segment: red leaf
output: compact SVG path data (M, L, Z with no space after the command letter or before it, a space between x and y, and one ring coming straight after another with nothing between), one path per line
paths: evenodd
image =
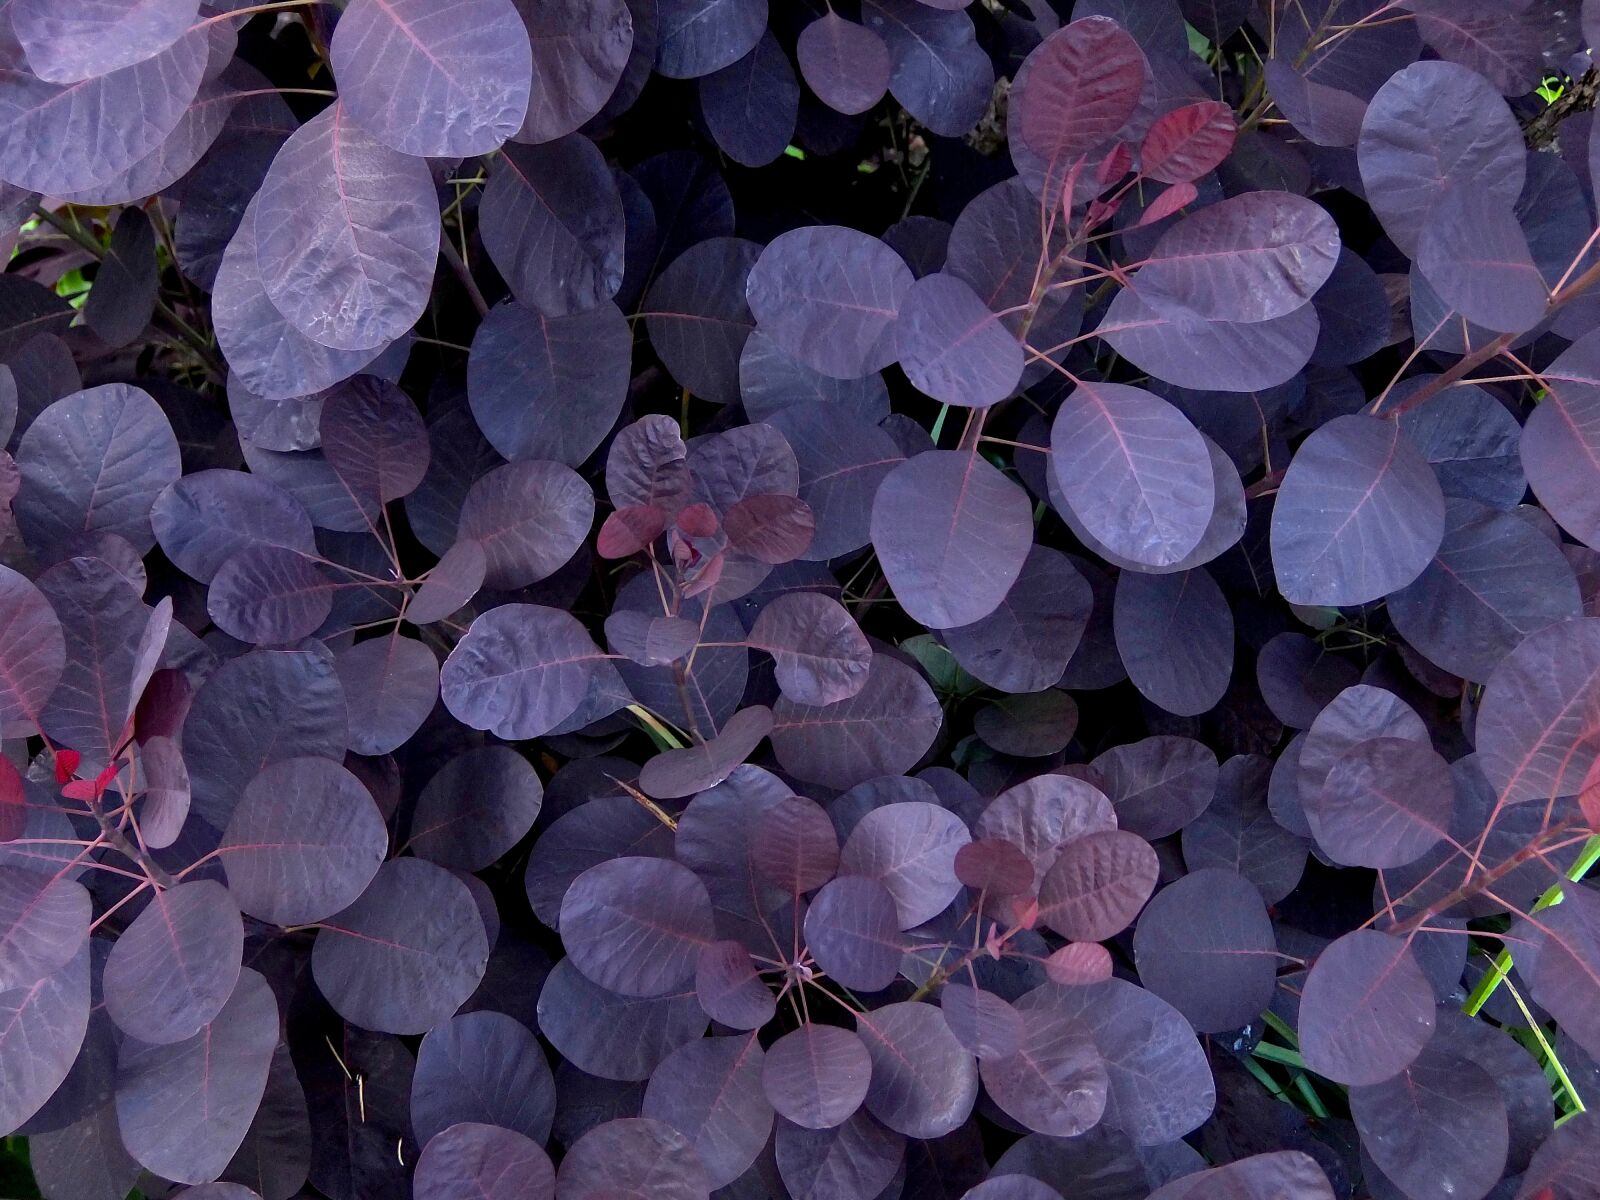
M1141 147L1141 165L1144 176L1175 184L1192 182L1213 169L1226 159L1233 146L1237 132L1232 108L1218 101L1203 101L1168 112L1154 122Z

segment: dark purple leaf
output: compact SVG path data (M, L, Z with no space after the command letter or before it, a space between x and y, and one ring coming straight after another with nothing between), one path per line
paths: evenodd
M945 985L939 992L941 1010L947 1026L958 1042L980 1060L1009 1058L1019 1050L1024 1032L1024 1023L1019 1013L1003 998L978 986L952 982Z
M1439 198L1456 188L1478 186L1507 204L1515 202L1523 184L1525 155L1519 126L1502 99L1480 74L1452 62L1417 62L1393 75L1373 96L1362 123L1358 151L1361 179L1373 210L1402 252L1414 253L1431 209Z
M1233 617L1224 596L1204 567L1176 574L1150 575L1125 572L1118 579L1113 614L1116 643L1130 678L1147 700L1172 713L1192 716L1212 709L1223 697L1231 676L1233 661Z
M978 43L970 16L963 12L938 12L915 0L865 0L862 13L865 28L878 35L888 48L891 66L889 89L916 119L941 136L958 137L967 133L983 114L994 88L994 70L987 54Z
M1022 1026L1019 1048L1009 1057L984 1059L979 1066L986 1091L1004 1113L1033 1131L1059 1137L1076 1137L1099 1123L1107 1105L1108 1081L1107 1066L1088 1031L1069 1016L1040 1006L1020 1010Z
M1499 799L1508 806L1528 802L1548 803L1563 795L1576 795L1587 786L1600 743L1600 622L1583 619L1557 623L1529 636L1497 666L1486 685L1476 724L1478 763Z
M65 83L47 83L28 70L21 45L11 42L0 55L0 172L8 183L33 191L60 194L93 187L140 160L165 141L200 88L209 50L208 29L200 24L150 56L117 69Z
M44 1106L66 1078L83 1044L90 1017L90 950L85 944L60 969L30 984L0 992L0 1128L16 1130Z
M1524 498L1528 485L1519 456L1519 445L1523 430L1508 410L1486 390L1471 386L1457 386L1441 392L1418 407L1408 409L1398 417L1402 431L1432 465L1446 496L1475 500L1497 509L1511 509ZM1555 406L1565 392L1564 388L1552 393L1546 402ZM1433 378L1425 375L1405 381L1404 385ZM1548 432L1548 425L1540 420L1541 432ZM1405 393L1399 388L1393 395L1401 398Z
M865 1112L859 1112L835 1128L812 1130L784 1120L779 1120L774 1144L776 1168L790 1196L798 1200L874 1200L892 1185L906 1154L906 1138L883 1127Z
M155 499L149 516L157 539L168 558L184 572L200 582L209 583L228 559L247 546L268 544L314 555L316 547L310 520L296 498L264 478L240 471L205 470L187 475L165 488Z
M1316 431L1299 449L1279 491L1272 518L1272 557L1280 591L1292 604L1354 605L1377 599L1410 583L1424 570L1442 541L1445 519L1442 491L1426 461L1404 440L1397 425L1370 416L1341 416Z
M427 1144L448 1128L465 1121L513 1130L541 1146L549 1137L556 1104L555 1082L537 1039L524 1025L499 1012L475 1012L458 1015L432 1029L420 1042L411 1089L411 1121L418 1143Z
M896 359L895 330L898 312L914 281L903 260L880 240L841 226L808 226L779 236L767 245L750 271L747 288L748 307L761 327L785 351L824 375L847 380L885 367Z
M658 0L660 15L660 39L655 65L658 72L667 77L685 79L703 76L734 63L753 48L766 28L768 7L767 0Z
M1393 1078L1415 1060L1432 1033L1435 1024L1433 991L1406 942L1375 930L1359 930L1339 938L1318 956L1305 982L1299 1008L1301 1047L1309 1068L1329 1078L1354 1085L1368 1086Z
M526 25L532 51L533 72L531 97L520 129L511 135L515 141L537 144L552 141L578 129L603 109L619 86L640 32L625 0L512 0Z
M1178 831L1203 812L1213 796L1218 774L1216 754L1204 745L1188 738L1160 735L1108 750L1093 761L1115 810L1117 825L1150 840Z
M960 887L954 873L954 854L972 838L958 816L936 805L916 801L890 804L867 813L857 823L841 849L840 868L841 875L861 875L883 883L895 900L902 929L908 929L932 919L954 898Z
M551 317L569 316L603 306L617 293L623 275L624 213L616 183L600 151L583 135L573 134L547 145L506 147L483 195L481 225L485 248L520 302Z
M891 66L888 48L876 33L830 11L802 29L796 45L796 55L801 74L814 93L833 110L848 114L864 113L881 99L889 84Z
M1493 1078L1482 1067L1446 1049L1427 1048L1412 1064L1390 1080L1350 1089L1350 1105L1365 1151L1388 1179L1409 1193L1433 1189L1472 1200L1486 1195L1505 1170L1508 1147L1507 1109Z
M1332 1200L1336 1194L1317 1159L1306 1152L1287 1150L1249 1156L1220 1167L1195 1172L1168 1183L1153 1193L1150 1200L1196 1200L1209 1195L1227 1196L1234 1200L1268 1200L1272 1197L1293 1195L1304 1200Z
M1263 698L1276 717L1292 728L1308 729L1325 706L1344 689L1356 683L1359 674L1354 665L1326 650L1312 639L1302 634L1289 632L1276 635L1261 648L1256 662L1256 678Z
M1221 766L1215 797L1203 813L1183 829L1181 843L1186 865L1193 871L1217 867L1236 872L1254 884L1269 905L1278 903L1298 885L1307 860L1307 846L1298 835L1280 825L1267 805L1271 761L1258 755L1242 755L1230 759Z
M855 1032L832 1026L807 1023L779 1038L767 1051L762 1068L762 1085L766 1098L781 1116L807 1129L827 1129L837 1127L850 1118L862 1104L867 1094L873 1065L865 1044Z
M1211 868L1195 870L1156 894L1140 918L1133 944L1142 984L1177 1008L1200 1033L1223 1032L1254 1022L1267 1007L1273 995L1278 960L1275 937L1261 894L1252 883L1232 871Z
M244 932L237 907L225 888L213 880L197 880L154 892L149 904L119 937L106 963L104 984L106 1010L126 1034L143 1042L165 1045L188 1040L213 1021L233 993L239 978Z
M1595 1000L1600 991L1600 905L1590 890L1569 888L1560 906L1547 911L1539 920L1543 923L1542 937L1532 969L1532 988L1534 999L1551 1013L1561 1028L1592 1056L1600 1049L1600 1024L1595 1015ZM1521 962L1525 953L1519 948L1513 951Z
M937 272L915 281L902 302L896 334L897 354L911 384L935 400L975 408L993 404L1010 396L1022 377L1024 359L1021 345L966 282L954 275Z
M339 1013L364 1028L399 1033L421 1033L448 1017L472 994L483 976L489 954L484 926L468 888L444 869L418 859L396 859L385 865L356 903L322 922L312 956L312 971L319 989Z
M341 103L348 105L352 117L383 143L406 155L437 157L476 155L493 150L520 128L529 108L532 63L527 30L510 0L357 0L341 19L329 49L329 62L340 83Z
M1065 554L1037 544L1030 548L1015 582L995 611L973 623L943 630L940 636L963 669L986 683L1009 693L1039 692L1059 681L1086 628L1093 600L1090 587Z
M690 981L701 948L713 939L710 901L703 885L691 871L668 860L631 856L600 863L579 875L567 890L561 904L560 930L574 964L596 983L627 996L653 996L667 993Z
M1224 200L1189 216L1164 234L1134 279L1133 289L1146 304L1162 312L1175 310L1215 321L1259 322L1287 316L1307 303L1331 274L1340 252L1339 235L1331 217L1312 201L1283 192L1254 192Z
M700 1006L711 1019L735 1029L758 1029L769 1021L776 1012L776 999L759 977L747 951L738 941L713 942L702 948L696 964L695 995Z
M1107 798L1095 787L1081 779L1059 774L1043 774L1010 787L986 806L974 828L980 838L1000 839L1020 850L1032 867L1035 883L1043 880L1065 845L1085 835L1115 830L1117 822Z
M894 1003L856 1016L857 1030L871 1061L871 1082L864 1102L867 1110L888 1128L911 1137L930 1139L945 1136L961 1126L971 1114L978 1090L978 1072L972 1056L953 1035L939 1008L923 1002Z
M0 726L8 735L21 732L31 733L36 729L41 712L57 686L65 664L66 651L60 622L44 594L27 578L8 567L0 566L0 611L5 617L0 623Z
M1314 305L1305 305L1284 316L1261 322L1243 323L1204 320L1180 311L1161 312L1144 302L1132 288L1119 291L1096 333L1128 360L1166 383L1196 389L1252 391L1274 387L1294 377L1308 362L1319 340L1319 318Z
M774 1113L761 1087L764 1052L754 1033L744 1037L715 1037L692 1042L671 1053L653 1072L643 1100L641 1116L664 1123L690 1139L711 1185L721 1187L738 1178L757 1158L770 1136Z
M223 563L214 576L207 597L207 612L220 630L244 642L279 645L290 644L319 630L332 610L337 582L320 567L318 559L297 550L269 543L246 544Z
M662 752L646 763L640 772L639 787L648 794L658 798L675 798L692 795L717 785L742 764L772 729L772 712L764 706L756 705L742 709L727 720L715 737L697 745Z
M549 317L513 302L495 307L475 335L467 376L473 415L489 440L507 459L548 459L574 466L586 459L614 425L627 393L632 338L619 310L609 303L569 316Z
M1051 428L1051 470L1066 502L1092 535L1113 551L1139 563L1157 567L1177 563L1198 546L1210 521L1215 502L1215 484L1209 453L1201 436L1176 408L1142 389L1124 385L1080 383L1059 409Z
M352 351L381 347L408 331L421 315L429 298L440 233L434 192L425 165L374 140L353 122L341 103L303 126L281 147L255 201L252 234L262 285L270 300L297 331L323 346ZM358 13L382 9L389 0L358 4Z
M974 730L984 743L1002 753L1018 757L1044 757L1061 752L1071 740L1078 723L1078 709L1075 701L1064 691L1053 689L1039 692L1002 698L973 714Z
M1012 842L996 837L985 837L961 847L957 853L954 865L955 874L964 886L972 890L997 895L1008 896L1031 892L1036 874L1029 857Z
M1130 925L1154 890L1159 869L1155 853L1144 839L1124 831L1090 832L1063 845L1039 888L1040 920L1059 934L1076 941L1103 941Z
M746 281L762 250L756 243L732 237L713 237L691 247L663 269L645 298L643 309L651 345L676 380L694 394L717 403L726 404L739 400L739 357L755 322L746 298Z
M772 749L782 766L798 777L842 789L881 775L902 773L914 766L936 739L944 718L936 697L919 674L900 660L875 654L864 686L851 698L827 705L807 705L781 697L773 707Z
M820 968L844 986L866 992L880 991L893 982L899 972L905 939L900 935L900 919L894 896L879 880L847 874L824 885L813 900L805 916L805 939Z
M279 1009L269 984L253 970L244 970L238 974L238 986L212 1022L188 1039L172 1044L148 1045L130 1037L122 1042L117 1063L116 1107L124 1144L140 1165L169 1179L194 1184L219 1177L243 1140L263 1095L279 1030Z
M723 527L732 548L766 565L781 565L801 557L810 546L815 532L815 518L809 506L794 495L748 495L723 512Z
M490 472L473 485L461 508L460 536L478 541L487 557L486 585L495 588L514 588L537 582L555 572L576 553L592 525L594 500L589 486L570 468L548 461L513 462Z
M141 208L125 208L117 219L109 246L84 307L84 321L107 346L120 347L131 343L143 332L153 314L158 282L155 232Z
M410 845L421 856L445 866L468 871L482 869L509 851L531 828L541 809L544 793L534 769L522 755L509 747L490 745L467 750L444 765L424 786L412 818Z
M0 992L29 987L67 965L87 939L91 904L88 892L73 879L15 866L0 867Z
M753 422L768 422L788 431L776 414L788 408L802 411L789 414L798 421L802 414L824 416L831 421L836 414L854 416L865 424L874 425L889 414L888 391L880 374L869 374L856 379L835 379L819 373L780 349L768 334L756 331L745 343L740 359L740 395L747 417Z
M16 455L23 481L13 506L22 536L39 552L62 548L70 539L86 531L115 533L141 553L152 547L151 511L158 494L182 474L178 446L166 415L146 392L125 384L107 384L69 395L46 408L24 433Z
M858 695L867 682L873 661L872 648L843 605L816 593L801 592L781 596L763 608L749 634L749 645L774 655L777 681L785 696L798 704L829 705Z
M417 1162L412 1186L415 1200L451 1200L470 1195L487 1200L554 1200L555 1171L540 1145L516 1132L486 1124L462 1122L440 1132L425 1145Z
M352 494L385 502L398 499L415 490L426 474L430 451L426 430L412 400L394 384L366 374L333 389L324 401L320 422L321 446L329 463Z
M247 785L218 849L232 895L244 911L261 920L281 925L305 924L333 914L354 902L376 875L387 849L387 833L379 810L360 781L340 765L325 758L290 758L269 765Z
M873 502L872 533L879 560L901 606L915 619L938 628L968 625L994 612L1018 577L1032 541L1032 519L1026 494L975 452L934 451L916 456L893 469L884 479Z
M869 541L872 501L883 478L904 458L890 434L847 413L830 411L845 404L815 404L786 384L783 390L799 402L769 414L765 421L780 432L792 449L797 464L799 498L811 508L815 529L810 543L801 556L808 561L824 561L859 549ZM888 400L880 377L874 374L863 381L873 386L871 407ZM749 349L765 336L758 333L747 344L745 362L750 362ZM745 408L751 415L751 394L746 386ZM853 387L856 381L848 381L840 386ZM814 375L830 385L836 382Z
M748 167L760 167L781 156L793 135L801 92L787 55L774 37L767 33L740 59L699 79L699 99L706 122L717 145L734 161Z
M1594 361L1600 338L1587 337L1579 340L1549 366L1549 394L1529 416L1521 438L1521 461L1529 483L1541 504L1570 534L1588 545L1600 540L1600 509L1591 485L1598 475L1595 456L1600 450L1600 365Z
M750 860L752 868L764 879L795 896L820 887L833 877L839 863L839 846L833 825L826 812L814 802L798 796L781 798L758 817L751 838Z
M610 1121L589 1131L569 1148L557 1172L557 1196L581 1200L706 1200L710 1193L709 1177L693 1142L664 1121L633 1118Z
M699 1039L706 1029L706 1019L692 989L650 999L634 999L616 995L587 980L569 959L556 963L539 997L538 1010L540 1031L567 1060L584 1071L608 1079L645 1080L673 1049Z
M347 700L350 750L358 754L372 756L390 753L405 744L418 731L439 698L439 665L434 650L422 641L395 634L362 642L336 653L336 666Z
M1452 187L1435 203L1419 236L1415 264L1445 304L1474 324L1499 332L1521 333L1540 322L1550 297L1509 201L1478 183Z

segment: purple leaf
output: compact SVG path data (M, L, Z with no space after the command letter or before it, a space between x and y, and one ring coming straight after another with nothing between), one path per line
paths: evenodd
M618 996L587 980L567 958L557 963L539 996L538 1011L540 1031L567 1060L585 1072L607 1079L645 1080L674 1049L698 1040L705 1033L706 1019L691 989L645 1000Z
M1140 148L1140 170L1145 176L1168 183L1191 183L1219 166L1233 149L1236 132L1236 123L1231 107L1220 102L1204 101L1174 109L1164 114L1153 123Z
M549 1137L556 1105L555 1083L537 1038L521 1023L500 1012L474 1012L458 1015L432 1029L420 1042L411 1089L411 1119L418 1143L428 1143L449 1128L468 1121L510 1130L541 1146Z
M595 865L573 880L561 903L560 930L573 963L595 983L626 996L659 996L674 990L691 980L701 948L713 939L711 905L703 883L684 866L659 858L623 857Z
M28 67L42 80L65 85L101 76L150 58L171 46L194 23L197 13L196 0L138 0L134 4L106 3L102 0L68 0L65 4L42 0L23 0L9 14L13 33L27 55Z
M323 921L313 950L312 971L318 987L340 1014L364 1028L399 1033L424 1033L457 1010L482 980L488 956L486 932L469 890L444 869L417 859L398 859L384 865L355 904Z
M1106 1064L1089 1033L1068 1015L1036 1007L1021 1010L1021 1041L1016 1051L1008 1057L984 1059L978 1066L987 1092L1001 1110L1030 1130L1059 1137L1076 1137L1098 1124L1106 1107L1109 1083Z
M151 153L171 132L200 88L209 50L207 28L197 25L161 51L121 68L70 83L46 83L24 65L22 46L12 41L0 54L0 173L7 182L32 191L62 194L96 186Z
M459 535L479 542L487 559L486 585L495 588L515 588L540 581L555 572L576 553L592 525L594 502L590 487L570 468L547 461L513 462L490 472L474 484L462 504Z
M399 636L397 632L363 641L337 653L334 660L347 700L350 749L357 754L375 756L398 750L418 731L438 700L440 668L434 650L421 640Z
M1117 647L1133 684L1146 699L1169 712L1191 716L1208 711L1221 702L1231 677L1234 654L1234 621L1225 597L1203 566L1176 574L1154 575L1125 572L1118 579L1113 615Z
M1271 922L1260 893L1252 883L1229 870L1197 869L1157 893L1140 917L1134 939L1135 959L1143 985L1182 1012L1199 1033L1231 1031L1256 1020L1271 1002L1276 980L1277 950Z
M961 889L954 873L954 859L958 849L972 838L958 816L933 804L915 801L889 804L865 814L850 833L841 850L840 869L841 875L858 875L881 881L894 898L902 929L909 929L936 917Z
M612 429L627 394L632 337L620 311L610 302L570 316L549 317L515 303L498 305L479 328L468 363L468 391L474 417L492 445L508 459L547 459L573 466L581 464Z
M774 656L777 682L786 697L797 704L826 705L846 700L858 694L868 681L874 659L870 644L841 604L817 593L799 592L781 596L762 609L750 631L749 644Z
M418 855L445 866L467 871L480 870L504 855L529 831L540 811L545 796L539 778L525 757L510 747L493 745L470 748L443 765L423 788L412 817L410 844Z
M1091 534L1115 552L1139 563L1160 567L1180 561L1198 545L1209 524L1215 502L1215 485L1209 452L1201 436L1177 409L1145 390L1120 384L1083 383L1074 389L1058 411L1051 429L1051 469L1066 501Z
M1184 828L1181 843L1185 863L1194 871L1217 867L1238 873L1255 885L1268 905L1278 903L1298 885L1307 860L1307 846L1301 838L1278 823L1267 806L1271 761L1260 755L1240 755L1229 759L1221 767L1215 796L1206 811Z
M831 1129L844 1123L860 1108L867 1094L873 1064L863 1041L855 1032L832 1026L807 1023L779 1038L767 1051L762 1068L762 1086L767 1099L780 1115L807 1129Z
M1042 164L1051 195L1059 193L1076 161L1103 146L1135 112L1145 80L1146 62L1138 44L1116 22L1104 17L1090 17L1075 21L1049 36L1029 55L1016 79L1017 98L1014 128L1023 147Z
M279 1029L278 1005L267 981L251 969L238 974L238 986L212 1022L185 1041L155 1046L129 1038L122 1043L118 1057L115 1103L123 1140L129 1152L146 1168L178 1182L201 1183L219 1176L243 1140L263 1095Z
M60 680L67 656L60 622L44 594L27 578L8 567L0 566L0 645L0 728L9 734L36 729L42 711Z
M696 964L695 997L706 1015L721 1024L737 1029L758 1029L769 1021L776 1012L776 999L759 977L747 951L739 942L730 940L711 943L702 948Z
M1432 1033L1435 1025L1433 993L1407 942L1374 930L1359 930L1339 938L1318 956L1305 982L1299 1008L1301 1048L1309 1068L1331 1079L1354 1085L1369 1086L1393 1078L1414 1061Z
M225 561L215 575L207 597L207 612L220 630L242 641L260 644L290 644L319 630L332 610L337 583L320 568L319 559L293 549L267 543L247 544Z
M331 43L329 61L340 84L341 102L349 107L350 116L380 141L400 153L421 157L480 155L496 148L521 127L529 107L532 62L527 30L510 0L357 0L341 19Z
M1397 425L1364 415L1338 416L1307 438L1294 458L1277 496L1271 524L1272 559L1279 589L1292 604L1354 605L1376 600L1412 582L1428 565L1443 538L1445 515L1442 491L1426 461L1405 441Z
M1464 184L1447 190L1430 211L1419 237L1415 264L1446 304L1470 322L1498 332L1522 333L1540 322L1550 297L1510 203L1480 184Z
M142 554L154 544L150 515L158 493L180 478L181 466L177 442L165 413L146 392L125 384L106 384L69 395L43 410L24 434L16 455L23 482L15 501L16 520L24 538L39 551L59 548L80 532L104 531L120 536Z
M891 64L889 89L916 119L941 136L958 137L967 133L983 114L994 88L994 70L986 52L979 45L971 19L965 12L940 12L913 0L868 0L863 6L863 24L879 36L888 48Z
M265 544L284 547L310 555L317 552L311 522L302 505L288 492L261 477L240 471L207 470L188 474L165 488L155 499L149 516L156 538L167 557L186 574L203 583L209 583L230 557L248 546Z
M883 774L898 774L913 767L933 743L942 724L942 711L933 693L921 676L904 662L880 654L873 657L865 685L851 698L826 705L807 705L782 697L773 706L772 750L785 769L802 778L842 789Z
M436 203L425 165L370 138L339 104L303 126L282 146L254 202L253 236L261 281L267 296L295 329L323 346L353 351L382 347L411 329L427 305L440 233ZM381 7L390 0L371 0L371 7Z
M1304 305L1287 315L1263 322L1243 323L1204 320L1177 310L1162 312L1145 303L1132 288L1119 291L1096 333L1129 361L1167 383L1189 388L1231 391L1254 391L1274 387L1293 378L1308 362L1319 340L1319 320L1314 305Z
M620 287L623 270L624 214L616 184L600 150L583 135L573 134L544 146L507 146L493 170L481 204L483 245L520 302L553 318L590 311L608 302Z
M765 1054L755 1034L744 1036L707 1038L690 1043L673 1052L654 1070L645 1092L640 1116L668 1125L690 1140L712 1186L721 1187L738 1178L748 1169L768 1142L774 1114L761 1086Z
M1224 1166L1199 1171L1169 1182L1152 1193L1151 1200L1197 1200L1208 1194L1225 1194L1238 1200L1268 1200L1272 1196L1291 1195L1309 1200L1331 1200L1336 1194L1315 1157L1299 1151L1278 1151L1241 1158Z
M1252 192L1221 201L1189 216L1165 233L1134 278L1133 289L1146 304L1161 312L1176 311L1205 319L1253 323L1286 316L1306 304L1331 274L1340 252L1339 233L1331 217L1314 202L1284 192Z
M786 53L775 38L768 32L738 61L700 78L698 88L702 113L715 142L730 158L746 167L761 167L781 156L794 133L801 91Z
M106 1010L126 1034L143 1042L165 1045L188 1040L213 1021L233 993L239 978L244 932L238 909L225 888L213 880L198 880L155 891L149 904L119 937L106 964L104 985Z
M748 307L763 330L785 351L822 374L841 379L856 378L889 365L897 356L895 333L897 315L914 281L909 269L894 251L878 239L841 226L808 226L779 236L766 246L750 271L747 286Z
M891 1185L906 1156L906 1138L883 1127L866 1112L859 1112L836 1127L816 1131L780 1119L774 1141L774 1156L780 1178L792 1197L816 1200L831 1196L841 1200L873 1200Z
M1024 361L1021 345L965 281L951 274L935 273L917 280L903 298L896 332L897 354L911 384L937 401L978 408L1006 399L1016 388L1022 376Z
M544 1151L533 1141L516 1132L486 1124L462 1122L440 1132L425 1145L417 1162L412 1186L415 1200L452 1200L463 1195L475 1195L487 1200L554 1200L555 1171Z
M686 79L703 76L736 62L753 48L766 28L768 9L767 0L658 0L660 15L660 40L655 63L657 72L669 78Z
M386 503L407 495L419 486L427 471L430 449L426 430L412 400L394 384L366 374L332 389L324 402L319 426L321 445L327 460L346 487L354 494Z
M119 216L94 286L84 304L84 321L107 346L120 347L133 342L144 330L153 315L159 280L154 229L141 209L125 208Z
M1406 253L1415 253L1430 210L1450 190L1477 185L1504 203L1515 203L1523 183L1525 154L1519 126L1503 100L1481 75L1452 62L1417 62L1394 74L1373 96L1362 124L1357 151L1361 177L1372 209L1393 241Z
M882 98L889 84L891 66L888 48L876 33L830 11L802 29L796 45L796 55L800 71L813 92L832 109L849 115L865 112Z
M1032 520L1026 494L975 452L934 450L906 461L886 475L874 499L872 514L873 545L900 606L920 622L939 628L967 625L995 612L1017 578L1032 542Z
M0 867L0 992L29 987L66 966L87 939L91 905L88 891L72 879L15 866Z
M890 434L848 413L830 411L844 406L845 401L830 405L813 404L802 396L801 402L769 414L765 421L780 432L792 450L797 464L799 498L811 508L815 528L810 544L802 553L803 560L824 561L861 548L869 541L872 500L885 475L904 459ZM862 382L870 382L886 406L887 398L880 377L875 375ZM756 333L747 344L745 362L750 361L749 349L765 336ZM752 395L746 386L744 407L751 414Z
M1148 839L1161 838L1182 828L1199 815L1211 801L1217 780L1218 767L1215 753L1201 743L1188 738L1160 735L1108 750L1093 760L1092 766L1103 778L1106 793L1114 806L1117 825Z
M719 404L737 402L740 354L755 322L746 295L747 278L762 251L758 244L733 237L715 237L693 245L664 268L643 301L651 345L676 380L694 394Z
M578 1198L603 1196L617 1200L698 1200L709 1196L709 1177L692 1141L663 1121L633 1118L609 1121L589 1131L569 1148L557 1172L557 1196Z
M940 1138L960 1127L970 1117L978 1090L978 1073L971 1054L956 1040L939 1009L927 1003L906 1002L891 1004L857 1016L857 1029L871 1059L872 1077L865 1101L866 1110L890 1129L913 1138Z
M532 51L532 88L525 119L513 140L535 144L552 141L578 129L604 108L622 80L639 32L625 0L513 0L527 29Z
M865 992L882 991L898 976L905 939L901 936L899 914L894 895L877 879L847 874L825 884L816 895L805 916L805 939L820 968L844 986Z
M1040 920L1059 934L1075 941L1103 941L1131 924L1155 888L1158 871L1156 855L1144 839L1124 831L1090 832L1063 845L1039 888Z
M676 798L692 795L718 785L752 754L756 746L771 732L773 720L771 710L762 705L753 705L739 711L726 721L715 737L696 745L662 752L644 764L639 776L640 789L657 798Z
M1592 485L1600 475L1595 463L1600 450L1600 364L1595 357L1600 338L1581 338L1549 365L1549 394L1528 417L1521 439L1521 458L1528 482L1541 504L1568 532L1588 546L1600 540L1600 505Z
M51 1097L66 1078L83 1044L90 1017L90 952L86 943L58 970L26 986L0 991L0 1128L15 1130L33 1116Z
M384 860L388 839L381 814L361 781L337 763L324 758L289 758L269 765L247 785L216 852L227 875L230 894L248 915L278 925L299 925L317 921L349 906L366 890Z
M1087 583L1066 556L1045 546L1031 546L1017 578L995 611L971 624L944 629L940 636L963 669L989 685L1011 693L1039 692L1059 681L1086 628L1094 597Z
M1009 787L986 806L975 825L975 832L980 838L999 839L1020 851L1031 865L1034 882L1043 881L1064 846L1086 834L1113 831L1118 823L1108 800L1098 789L1083 780L1064 775L1043 774Z

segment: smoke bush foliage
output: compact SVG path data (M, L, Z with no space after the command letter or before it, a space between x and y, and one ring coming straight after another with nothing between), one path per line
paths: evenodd
M0 12L0 204L17 249L0 285L0 1131L24 1134L43 1196L476 1200L761 1198L1580 1200L1599 1176L1600 894L1581 880L1600 853L1600 266L1588 132L1600 7L1542 0L860 0L352 0L338 5L138 0L11 0Z

